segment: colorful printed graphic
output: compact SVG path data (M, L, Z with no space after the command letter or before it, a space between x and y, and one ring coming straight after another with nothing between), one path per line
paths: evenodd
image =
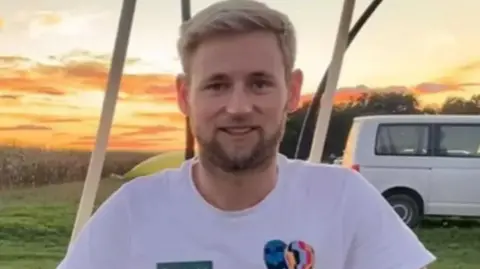
M264 260L266 265L268 269L288 269L288 268L285 257L285 253L287 248L287 244L280 240L270 240L272 241L267 242L264 247Z
M294 241L288 244L288 245L281 240L271 240L265 244L264 249L264 258L265 264L268 269L314 269L315 261L315 255L314 250L311 246L306 243L302 241Z

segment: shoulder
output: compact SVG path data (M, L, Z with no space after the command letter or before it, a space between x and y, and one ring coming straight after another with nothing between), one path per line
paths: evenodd
M431 263L436 259L422 244L412 230L407 227L377 189L372 185L359 173L352 169L334 165L316 164L302 161L290 160L288 164L289 169L295 176L295 185L306 193L310 194L308 200L319 207L323 205L340 217L342 234L348 244L348 252L346 256L346 263L348 268L362 269L381 268L407 268L411 269L422 268Z
M386 202L381 193L359 173L355 170L337 165L314 163L298 160L288 160L286 164L286 173L294 180L289 180L293 190L297 193L301 192L304 197L309 197L309 201L319 202L319 200L333 204L344 213L344 217L352 218L355 214L350 214L353 212L358 212L358 208L364 208L363 212L368 211L372 214L376 214L380 210L391 210L390 206Z
M124 268L125 264L128 264L131 251L132 238L138 228L138 223L146 219L146 217L151 216L151 211L153 204L160 205L162 201L157 199L168 199L167 193L170 185L181 175L180 169L170 169L152 175L141 177L125 183L101 204L82 229L78 236L69 249L64 259L57 268Z
M297 185L303 186L316 191L328 189L329 191L333 191L338 194L351 190L353 188L369 188L369 183L357 172L351 169L336 165L316 163L300 160L287 160L285 172L296 179Z
M168 187L172 183L175 178L178 178L181 173L181 169L179 168L177 169L168 169L149 175L135 178L130 181L125 183L122 188L131 195L133 195L138 192L142 192L147 191L153 188Z
M134 203L138 204L143 202L147 203L151 202L153 197L156 199L167 199L171 190L184 182L186 170L185 168L186 164L183 164L181 167L173 169L166 169L150 175L136 178L124 184L119 191L126 199L130 203Z
M288 159L286 163L289 171L293 171L309 177L304 178L306 179L315 178L325 180L329 179L333 177L344 179L349 178L355 175L354 171L350 169L337 165L326 164L320 163L315 163L307 161L301 160L292 159Z

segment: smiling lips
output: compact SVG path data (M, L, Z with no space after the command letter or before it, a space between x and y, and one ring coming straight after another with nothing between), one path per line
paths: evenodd
M251 127L229 127L219 128L220 131L232 136L243 136L252 132L258 129L258 127L254 127L250 126Z

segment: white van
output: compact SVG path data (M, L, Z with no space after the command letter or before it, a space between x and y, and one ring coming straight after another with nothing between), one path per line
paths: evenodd
M381 116L364 116L355 118L349 134L344 153L342 165L357 170L379 190L390 203L403 220L411 227L416 226L423 215L473 217L480 217L480 116L452 115L383 115Z

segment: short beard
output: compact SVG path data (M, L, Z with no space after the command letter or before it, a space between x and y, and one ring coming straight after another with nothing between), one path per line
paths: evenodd
M237 158L229 156L217 139L213 138L211 141L207 141L197 136L197 140L200 147L200 151L199 153L201 162L205 165L207 169L214 171L218 169L226 173L230 173L240 175L246 174L260 170L268 166L277 153L278 145L283 136L283 132L284 124L281 124L274 134L270 137L265 137L264 132L259 130L260 134L259 140L249 155L245 157Z

